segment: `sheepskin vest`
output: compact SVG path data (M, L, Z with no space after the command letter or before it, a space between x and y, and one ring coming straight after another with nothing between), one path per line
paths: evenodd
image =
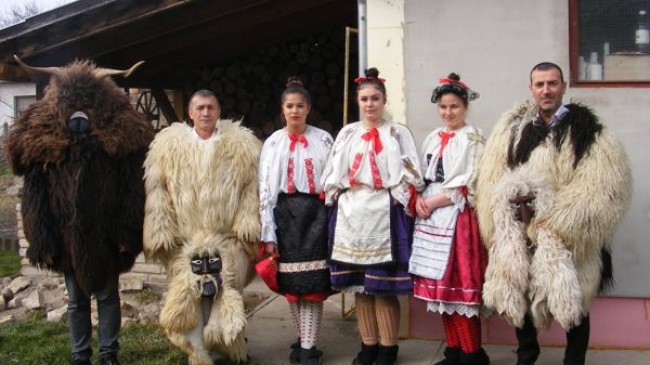
M229 120L221 120L218 124L218 140L211 145L199 140L188 125L176 123L158 133L151 146L145 162L145 183L147 195L145 208L144 237L145 252L150 255L164 260L179 252L182 246L202 242L217 234L234 234L242 248L253 256L259 242L260 231L259 214L259 202L257 186L257 169L261 144L251 131Z
M582 312L587 314L593 299L598 292L602 277L611 277L611 267L603 265L603 261L609 262L610 245L617 225L621 220L629 205L632 191L632 179L629 161L622 145L609 131L597 121L597 117L586 107L574 104L567 105L569 111L556 126L549 129L532 125L539 112L532 101L527 101L506 112L494 128L487 142L482 162L479 166L476 190L476 204L483 241L488 249L500 244L495 235L495 225L503 224L494 218L500 215L495 209L493 196L502 180L512 174L513 170L524 168L531 179L543 180L552 196L548 209L538 212L526 233L534 241L543 227L545 235L552 235L557 242L561 242L570 253L581 292Z
M169 285L167 296L160 315L160 321L171 342L185 351L193 364L212 364L212 352L219 352L234 362L243 362L248 358L244 333L246 318L242 294L244 288L250 281L254 272L252 263L259 243L260 231L257 173L261 143L250 130L228 120L222 120L217 123L218 134L209 141L200 140L189 125L177 123L161 131L152 143L144 165L147 197L145 206L144 247L146 254L166 264ZM193 257L205 255L222 258L221 287L212 300L208 318L202 315L201 302L204 278L192 271L191 261Z

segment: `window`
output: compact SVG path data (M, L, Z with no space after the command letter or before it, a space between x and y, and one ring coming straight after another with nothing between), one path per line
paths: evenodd
M650 86L650 0L569 0L570 8L570 53L571 81L573 85L629 86L636 84L640 86Z
M36 96L15 96L14 99L14 116L17 117L24 111L33 103L36 101Z

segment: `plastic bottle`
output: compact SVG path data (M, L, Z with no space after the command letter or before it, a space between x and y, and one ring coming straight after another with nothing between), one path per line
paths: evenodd
M587 79L587 63L585 60L584 56L579 56L579 71L578 78L579 80L583 80Z
M598 52L591 52L589 62L587 66L587 80L603 80L603 65L598 62Z
M647 14L645 10L640 10L638 20L638 28L636 31L636 38L635 42L637 47L637 50L642 53L650 53L650 30L648 24L648 18Z

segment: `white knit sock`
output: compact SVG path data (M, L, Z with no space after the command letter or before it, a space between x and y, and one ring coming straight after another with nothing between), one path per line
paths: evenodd
M300 322L301 324L300 329L301 347L305 349L309 349L316 345L320 328L323 311L323 302L300 301Z
M288 302L292 321L296 329L298 335L300 338L301 329L300 322L301 324L300 317L300 307L299 302Z

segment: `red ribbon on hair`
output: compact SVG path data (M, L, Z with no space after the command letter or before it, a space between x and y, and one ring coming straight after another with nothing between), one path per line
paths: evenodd
M372 77L358 77L354 79L354 83L358 83L357 84L362 82L367 81L377 80L383 84L386 80L384 78Z
M451 132L447 132L441 131L438 133L441 139L441 143L439 152L438 157L442 157L443 151L447 145L450 139L454 137L456 133Z
M379 133L377 129L375 128L371 128L370 130L362 135L362 139L366 141L372 141L373 147L375 154L379 154L383 149L383 146L380 138L379 137Z
M455 80L447 78L443 78L439 79L439 81L440 84L456 84L461 86L466 89L469 89L468 85L460 81Z
M302 135L300 135L293 133L289 133L290 144L289 148L291 152L295 151L296 145L298 142L302 144L304 149L308 146L308 142L306 138Z

